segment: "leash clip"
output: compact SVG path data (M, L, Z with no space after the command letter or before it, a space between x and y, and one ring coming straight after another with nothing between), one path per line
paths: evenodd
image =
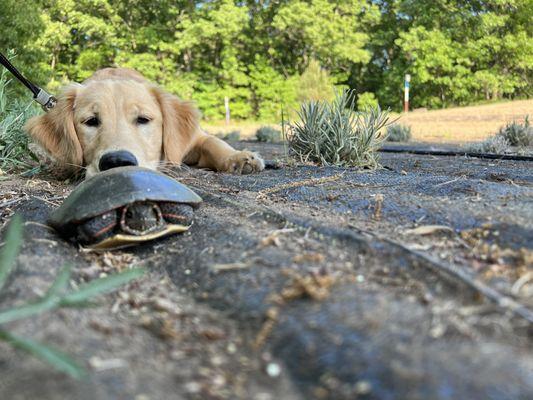
M40 89L38 93L34 98L42 107L45 112L47 112L51 110L56 104L57 103L57 99L52 95L51 95L44 90L40 88L38 89Z

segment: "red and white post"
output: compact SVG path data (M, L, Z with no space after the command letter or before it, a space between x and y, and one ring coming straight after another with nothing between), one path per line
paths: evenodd
M411 76L410 74L406 74L405 76L404 85L404 111L406 114L409 110L409 93Z

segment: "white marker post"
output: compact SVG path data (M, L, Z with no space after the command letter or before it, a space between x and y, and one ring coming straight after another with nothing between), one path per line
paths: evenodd
M405 76L404 87L404 111L406 114L409 110L409 93L411 76L410 74L406 74Z
M226 125L229 125L230 121L230 115L229 100L228 96L225 96L224 100L225 108L225 113Z

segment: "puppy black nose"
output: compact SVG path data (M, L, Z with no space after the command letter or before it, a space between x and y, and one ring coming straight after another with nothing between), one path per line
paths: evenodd
M115 151L106 153L100 158L99 165L99 170L102 171L122 166L135 166L139 164L135 156L131 153L127 151Z

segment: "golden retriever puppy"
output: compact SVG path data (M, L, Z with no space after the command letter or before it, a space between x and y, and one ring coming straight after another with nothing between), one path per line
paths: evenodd
M24 128L48 153L62 165L73 169L86 168L86 178L101 171L120 166L135 165L155 169L163 162L175 164L184 163L218 171L245 174L264 170L264 163L258 154L247 151L238 151L223 141L202 131L199 126L199 112L192 103L181 100L150 83L138 72L123 68L107 68L97 72L81 84L72 84L62 90L56 106L46 114L31 118Z

